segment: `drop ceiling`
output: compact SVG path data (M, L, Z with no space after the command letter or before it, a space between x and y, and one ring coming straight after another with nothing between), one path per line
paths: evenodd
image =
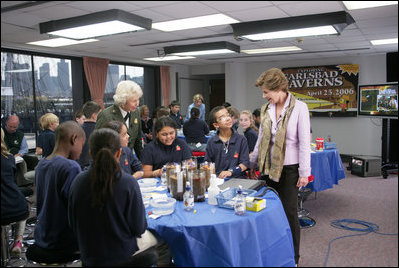
M398 38L398 5L348 11L341 1L1 1L1 47L23 50L73 56L86 56L107 58L113 61L142 64L161 65L199 65L218 64L232 62L250 62L307 59L377 54L398 51L398 44L374 46L369 41L377 39ZM230 25L217 26L170 32L164 32L153 29L149 31L136 32L97 38L101 41L55 48L40 47L25 44L29 42L49 39L48 35L39 33L39 23L87 14L114 8L119 9L151 19L153 23L220 13L227 15L241 22L291 17L340 11L345 11L349 12L356 22L350 25L338 36L304 37L302 42L295 38L252 42L248 40L236 40L233 35L233 31ZM299 46L303 51L250 55L243 53L232 55L219 55L205 56L179 61L155 62L142 60L145 58L156 57L163 54L163 47L169 46L212 42L227 41L240 46L241 50L272 47Z

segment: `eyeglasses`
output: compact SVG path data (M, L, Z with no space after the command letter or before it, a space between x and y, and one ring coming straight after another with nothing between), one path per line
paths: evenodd
M231 119L231 115L230 114L226 114L221 116L218 118L218 121L224 122L228 120L226 119Z

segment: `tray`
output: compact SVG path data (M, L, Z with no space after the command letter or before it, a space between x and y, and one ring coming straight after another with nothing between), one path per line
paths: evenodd
M231 209L234 209L234 198L237 194L237 190L240 188L230 188L216 195L217 202L219 207ZM242 189L242 193L244 197L249 196L256 196L254 195L258 192L257 191L249 189Z

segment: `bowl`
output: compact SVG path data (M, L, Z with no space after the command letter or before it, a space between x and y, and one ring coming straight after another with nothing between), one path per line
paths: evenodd
M169 197L167 198L165 198L151 199L150 202L152 209L152 213L158 215L168 215L173 213L175 208L176 200L176 199Z
M138 183L140 187L155 187L157 185L158 181L158 179L152 178L145 178L147 179L142 179L138 180Z

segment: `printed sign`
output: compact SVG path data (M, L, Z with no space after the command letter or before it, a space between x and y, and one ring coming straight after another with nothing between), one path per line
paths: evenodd
M290 92L298 99L304 102L308 105L309 110L312 115L331 116L357 116L357 93L359 66L358 64L346 64L344 65L331 65L325 66L303 67L284 68L282 69L288 80L288 87Z

